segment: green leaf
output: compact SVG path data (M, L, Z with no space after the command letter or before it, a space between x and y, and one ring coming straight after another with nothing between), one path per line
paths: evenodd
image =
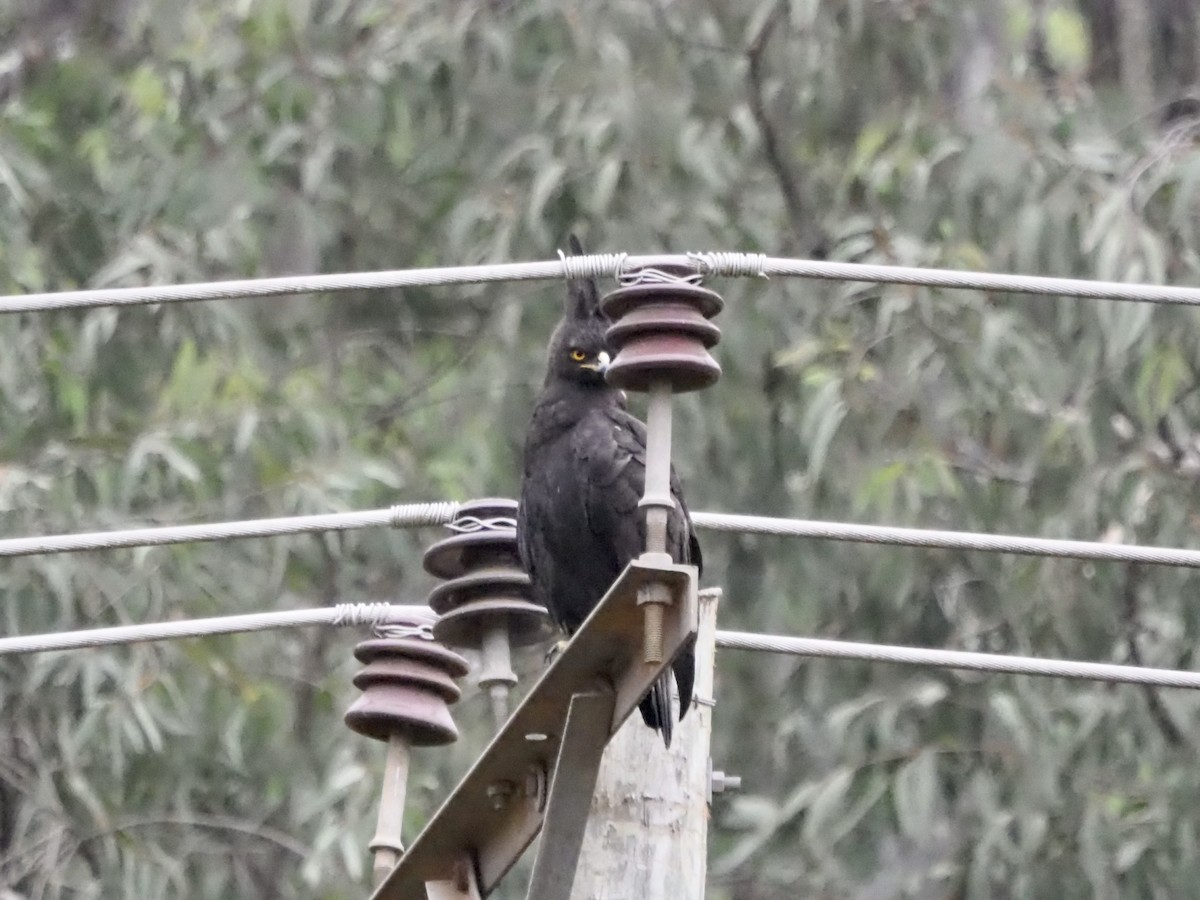
M935 817L941 804L937 780L937 763L935 754L928 750L923 750L899 768L895 777L893 791L894 808L901 832L910 838L918 838L929 833L935 823Z
M135 69L129 77L127 88L130 99L142 115L148 118L157 118L163 115L166 110L168 97L166 85L150 65L144 64ZM98 135L92 140L101 140Z
M821 846L828 846L827 841L828 835L836 828L836 824L845 812L847 801L854 779L854 771L847 767L838 767L831 771L822 781L813 796L803 826L803 833L806 841Z

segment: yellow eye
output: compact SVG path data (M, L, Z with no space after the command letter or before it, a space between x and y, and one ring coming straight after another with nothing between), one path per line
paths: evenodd
M587 354L583 351L579 349L573 349L570 354L572 361L581 362L587 358Z

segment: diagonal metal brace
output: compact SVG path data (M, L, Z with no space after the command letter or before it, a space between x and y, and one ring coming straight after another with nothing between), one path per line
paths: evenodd
M607 743L615 698L610 691L576 694L571 700L544 817L544 832L538 851L526 900L555 900L568 897L571 890L604 749Z
M629 564L562 652L557 657L372 896L374 900L426 900L426 883L470 883L469 890L486 897L539 833L548 810L547 784L583 784L589 763L585 743L605 744L697 628L696 569L690 566L650 564L639 560ZM637 601L640 588L653 583L667 584L674 602L664 608L663 661L647 664L642 660L643 617ZM603 715L596 714L595 700L580 701L604 727L597 727L585 738L567 737L568 711L577 695L609 695L612 704ZM469 865L471 878L463 880L463 865ZM577 809L560 813L568 819L579 813ZM563 892L543 896L566 897Z

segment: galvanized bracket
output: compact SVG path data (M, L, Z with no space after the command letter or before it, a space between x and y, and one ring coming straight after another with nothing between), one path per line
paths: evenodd
M468 857L464 856L455 863L452 879L426 882L427 900L482 900L477 881L473 861Z
M526 900L555 900L568 897L571 890L604 749L608 741L615 696L609 691L573 695L571 700L544 817L545 832L539 846Z
M484 897L491 892L541 830L545 816L553 817L553 828L546 839L561 852L571 852L571 877L582 834L580 809L585 822L602 748L697 628L696 569L690 566L654 565L636 560L629 565L534 687L372 896L372 900L426 900L426 884L433 888L428 897ZM652 582L668 585L674 602L664 608L662 663L642 662L643 616L637 602L639 590ZM548 892L529 895L539 900L566 899L570 887L542 853L533 880ZM463 870L469 860L470 878ZM569 719L568 710L579 711Z

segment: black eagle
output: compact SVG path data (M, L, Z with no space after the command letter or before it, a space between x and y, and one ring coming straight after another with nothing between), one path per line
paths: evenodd
M601 313L596 285L590 280L570 280L564 316L551 337L545 382L535 405L526 438L516 535L522 562L530 576L535 597L569 636L580 626L626 566L645 549L645 519L638 504L643 495L646 453L646 426L627 411L623 392L607 384L604 375L610 359L604 335L611 322ZM702 566L701 554L675 471L671 471L671 490L676 506L669 516L666 548L676 562ZM638 707L647 726L659 730L670 747L673 727L668 672L664 672ZM672 663L679 691L681 718L691 704L694 678L694 647L688 644ZM583 253L577 238L570 236L571 253Z

